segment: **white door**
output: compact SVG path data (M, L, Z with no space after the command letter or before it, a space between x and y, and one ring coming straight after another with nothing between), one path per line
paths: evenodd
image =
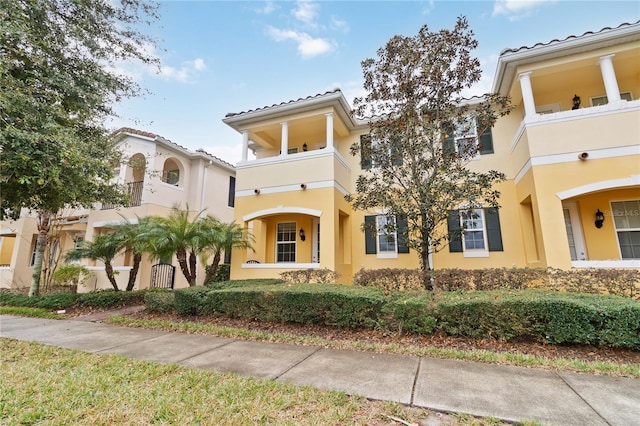
M563 203L563 211L570 252L572 261L583 260L587 260L586 251L580 218L578 212L577 204L572 202Z
M318 218L313 218L312 245L312 263L320 263L320 224Z

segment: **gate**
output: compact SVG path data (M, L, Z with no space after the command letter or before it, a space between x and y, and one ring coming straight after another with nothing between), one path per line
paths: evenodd
M168 264L164 264L160 263L152 266L151 273L151 281L150 288L164 288L173 289L174 285L175 266Z

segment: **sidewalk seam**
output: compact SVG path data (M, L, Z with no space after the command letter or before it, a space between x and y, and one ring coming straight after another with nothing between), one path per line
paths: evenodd
M581 399L592 411L596 413L598 417L602 419L607 425L612 426L610 422L600 414L598 410L597 410L584 398L582 396L560 373L556 371L555 375L559 377L562 381L564 383Z
M315 350L305 357L296 363L292 365L287 369L282 372L282 373L274 377L272 380L277 380L284 375L305 361L318 352L323 348L321 347L316 347L316 350Z
M203 351L192 355L186 358L174 361L173 364L179 364L190 359L201 355L227 346L238 341L238 340L234 339L230 339L230 341L226 343L220 345Z
M418 360L418 363L416 369L412 386L411 391L410 401L409 405L413 407L414 401L414 397L421 366L423 358L419 356Z

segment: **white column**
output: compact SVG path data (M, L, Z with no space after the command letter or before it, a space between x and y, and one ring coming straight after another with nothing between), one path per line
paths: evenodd
M288 123L286 122L282 122L281 125L281 151L280 156L284 156L288 154Z
M242 162L247 161L248 157L248 144L249 140L248 131L243 129L242 134L243 139L242 144Z
M608 99L608 103L617 102L621 101L619 89L612 61L614 55L613 54L600 57L599 62L604 83L607 97Z
M525 118L532 116L536 114L535 105L530 78L531 72L525 72L518 75L520 81L523 100L525 112Z
M333 113L327 113L325 114L326 120L326 137L327 149L332 148L334 143L333 138Z

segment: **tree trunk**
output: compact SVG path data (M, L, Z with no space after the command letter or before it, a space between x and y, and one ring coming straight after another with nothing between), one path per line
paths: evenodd
M191 273L189 283L190 286L195 286L196 284L196 276L197 270L196 272L197 264L197 257L193 251L191 251L189 258L190 267Z
M127 284L126 291L132 291L135 284L135 280L136 280L140 265L142 258L142 254L134 254L133 257L133 264L129 274L129 279Z
M176 251L176 257L179 264L181 270L183 274L190 286L192 286L191 281L191 274L187 263L187 259L186 250L182 249L180 249Z
M217 250L212 261L212 263L205 276L204 284L206 285L214 278L218 268L221 257L221 252Z
M115 291L119 291L119 289L117 283L115 279L113 268L110 262L105 262L105 271L108 278Z
M47 212L40 212L38 219L38 236L36 242L35 255L32 278L29 291L29 297L39 296L40 283L44 254L46 248L51 216L51 213Z

